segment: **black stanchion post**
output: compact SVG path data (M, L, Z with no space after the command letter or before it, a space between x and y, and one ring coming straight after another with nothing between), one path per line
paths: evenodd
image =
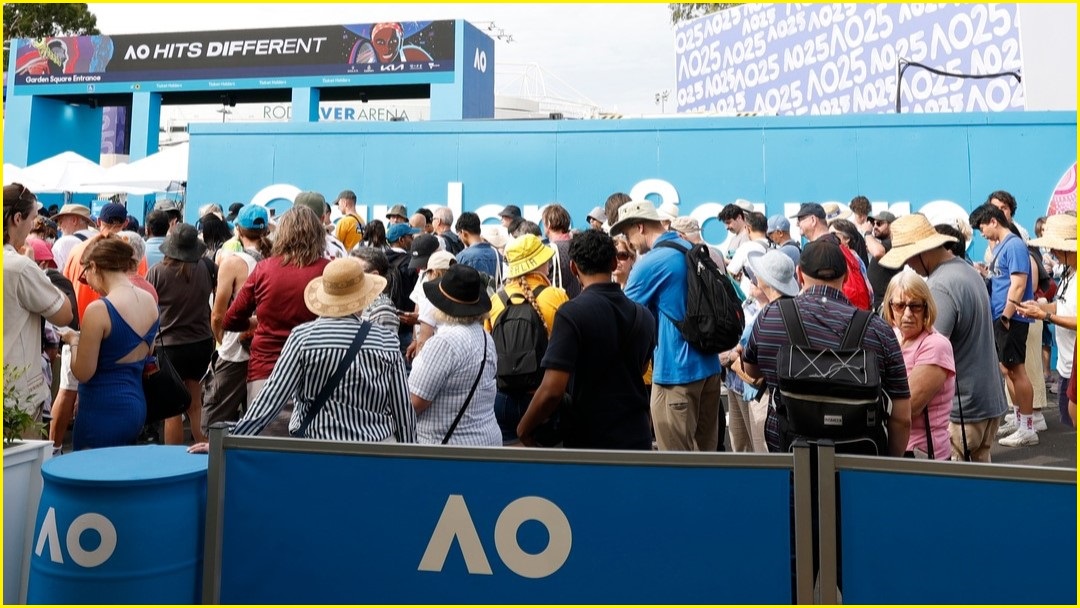
M203 559L202 604L218 604L220 593L220 571L221 557L225 466L224 457L224 442L230 426L226 423L216 423L210 427L209 440L210 445L207 480L207 499Z

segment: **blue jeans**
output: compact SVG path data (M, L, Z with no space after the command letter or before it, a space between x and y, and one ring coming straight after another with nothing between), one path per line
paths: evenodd
M501 430L504 444L512 443L518 440L516 429L528 407L531 400L531 394L525 393L508 394L498 390L494 404L494 412Z

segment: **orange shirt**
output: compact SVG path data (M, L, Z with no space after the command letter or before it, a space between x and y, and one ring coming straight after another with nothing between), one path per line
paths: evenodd
M86 308L89 304L97 300L101 296L88 285L82 283L78 280L83 270L81 259L88 245L99 236L95 236L76 245L69 254L62 273L71 281L76 295L79 320L81 325ZM144 278L148 270L145 255L140 261L137 268L138 275Z

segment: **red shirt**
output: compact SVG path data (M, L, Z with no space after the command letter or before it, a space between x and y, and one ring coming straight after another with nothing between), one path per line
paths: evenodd
M254 315L258 320L251 347L247 378L249 382L268 378L292 329L301 324L314 320L317 316L308 309L305 303L304 292L307 285L311 280L321 275L329 260L322 258L311 265L301 268L290 265L282 265L280 257L272 257L259 262L245 282L227 311L223 321L225 330L241 332L248 329L250 317Z

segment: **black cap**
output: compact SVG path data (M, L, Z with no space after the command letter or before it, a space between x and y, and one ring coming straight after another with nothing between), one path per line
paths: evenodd
M826 220L826 214L824 208L819 203L803 203L796 214L790 217L797 219L800 219L806 216L812 215L817 217L822 220Z
M413 241L410 250L410 258L409 269L426 268L430 257L434 253L439 250L439 241L437 237L431 234L423 234L416 237Z
M507 205L498 215L501 217L510 217L516 219L522 218L521 211L519 207L515 205Z
M804 246L800 256L799 267L804 275L823 281L830 281L845 277L847 270L847 264L846 259L838 244L827 239L820 239L811 242Z

